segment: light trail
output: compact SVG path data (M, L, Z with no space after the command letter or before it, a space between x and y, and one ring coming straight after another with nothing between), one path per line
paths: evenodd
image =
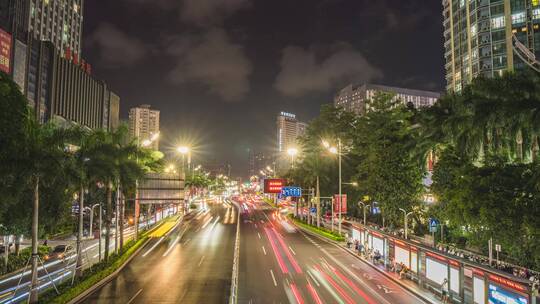
M282 248L292 265L296 272L300 274L302 273L302 270L298 264L296 260L287 247L283 239L277 232L274 227L272 229L275 234L278 241L282 247Z
M323 303L320 298L313 286L308 281L307 288L310 293L312 297L315 301L316 304L321 304Z
M304 302L303 298L302 297L295 284L293 283L291 283L290 286L296 301L299 304L303 304Z
M270 233L268 228L265 228L265 230L275 256L281 269L284 274L288 273L288 270L278 250L274 240Z

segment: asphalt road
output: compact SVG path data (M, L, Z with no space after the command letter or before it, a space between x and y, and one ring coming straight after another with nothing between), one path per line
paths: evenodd
M383 303L424 303L423 301L384 276L374 269L342 249L298 230L282 216L260 202L248 202L242 202L243 210L241 224L241 243L239 285L239 296L238 303Z
M117 277L87 298L84 303L228 303L229 298L237 220L237 210L232 204L209 203L206 210L201 210L186 217L164 237L152 239L140 252L120 273Z
M40 282L40 292L52 286L51 280L58 284L65 280L71 279L77 256L73 253L62 259L57 259L48 261L44 261L44 266L40 265L38 275ZM18 303L23 301L27 298L29 289L31 276L30 271L30 264L23 274L22 270L12 275L6 277L0 278L0 304L14 303ZM87 268L99 261L99 239L88 239L83 241L83 267ZM124 230L124 236L125 242L129 241L134 235L134 227L129 227ZM75 241L67 241L57 241L51 242L51 246L58 244L71 244L75 249ZM110 243L109 252L112 254L115 248L115 236L110 237ZM102 258L104 255L105 247L105 240L103 237L102 242ZM158 221L160 218L160 214L158 214ZM152 219L150 225L154 224ZM140 223L143 226L147 223Z

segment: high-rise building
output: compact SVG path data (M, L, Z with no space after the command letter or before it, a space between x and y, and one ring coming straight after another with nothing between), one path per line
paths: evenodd
M287 150L290 148L297 148L298 144L297 140L299 136L304 135L307 124L298 121L295 114L285 112L281 112L277 117L277 159L279 167L283 167L288 162L289 158L287 155Z
M83 12L84 0L0 0L0 26L15 36L15 38L27 43L32 39L52 42L58 52L63 56L67 53L79 58L81 51L82 28L83 22Z
M159 124L160 118L160 111L150 109L150 105L140 105L139 107L131 108L129 114L129 129L131 138L138 138L141 142L145 140L149 140L155 135L159 133L160 128ZM152 149L159 150L159 140L153 140L151 146Z
M416 108L433 105L439 98L441 94L434 92L393 87L388 86L371 84L355 85L350 84L337 93L334 98L334 105L337 107L341 107L348 111L353 112L358 115L364 115L368 109L367 102L374 97L376 93L383 92L395 94L395 98L407 104L411 104Z
M475 77L481 75L487 77L501 75L505 71L511 71L525 68L526 64L513 49L517 40L523 45L522 49L536 57L540 57L540 0L443 0L443 16L446 78L447 84L447 90L458 92Z

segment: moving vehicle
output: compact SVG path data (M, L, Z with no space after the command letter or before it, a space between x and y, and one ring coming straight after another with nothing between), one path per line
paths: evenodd
M74 252L74 250L73 246L69 245L57 245L49 254L44 256L45 261L46 260L59 259L63 259Z

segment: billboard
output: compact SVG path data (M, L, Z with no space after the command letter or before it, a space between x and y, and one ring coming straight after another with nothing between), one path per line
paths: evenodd
M180 175L172 174L148 173L139 183L137 188L138 190L138 197L136 197L140 204L153 204L174 203L178 203L184 201L184 180Z
M342 194L341 197L342 197L341 202L341 213L347 213L347 196L346 194ZM334 196L334 213L340 213L340 201L339 196L340 195L336 194Z
M6 73L10 74L11 70L11 58L12 40L12 36L8 33L1 29L0 30L0 70Z
M492 284L489 284L488 293L488 303L491 304L528 304L528 299L523 296L513 292L500 286Z
M285 185L286 181L283 179L264 179L264 193L266 193L281 194L282 190L282 189Z

